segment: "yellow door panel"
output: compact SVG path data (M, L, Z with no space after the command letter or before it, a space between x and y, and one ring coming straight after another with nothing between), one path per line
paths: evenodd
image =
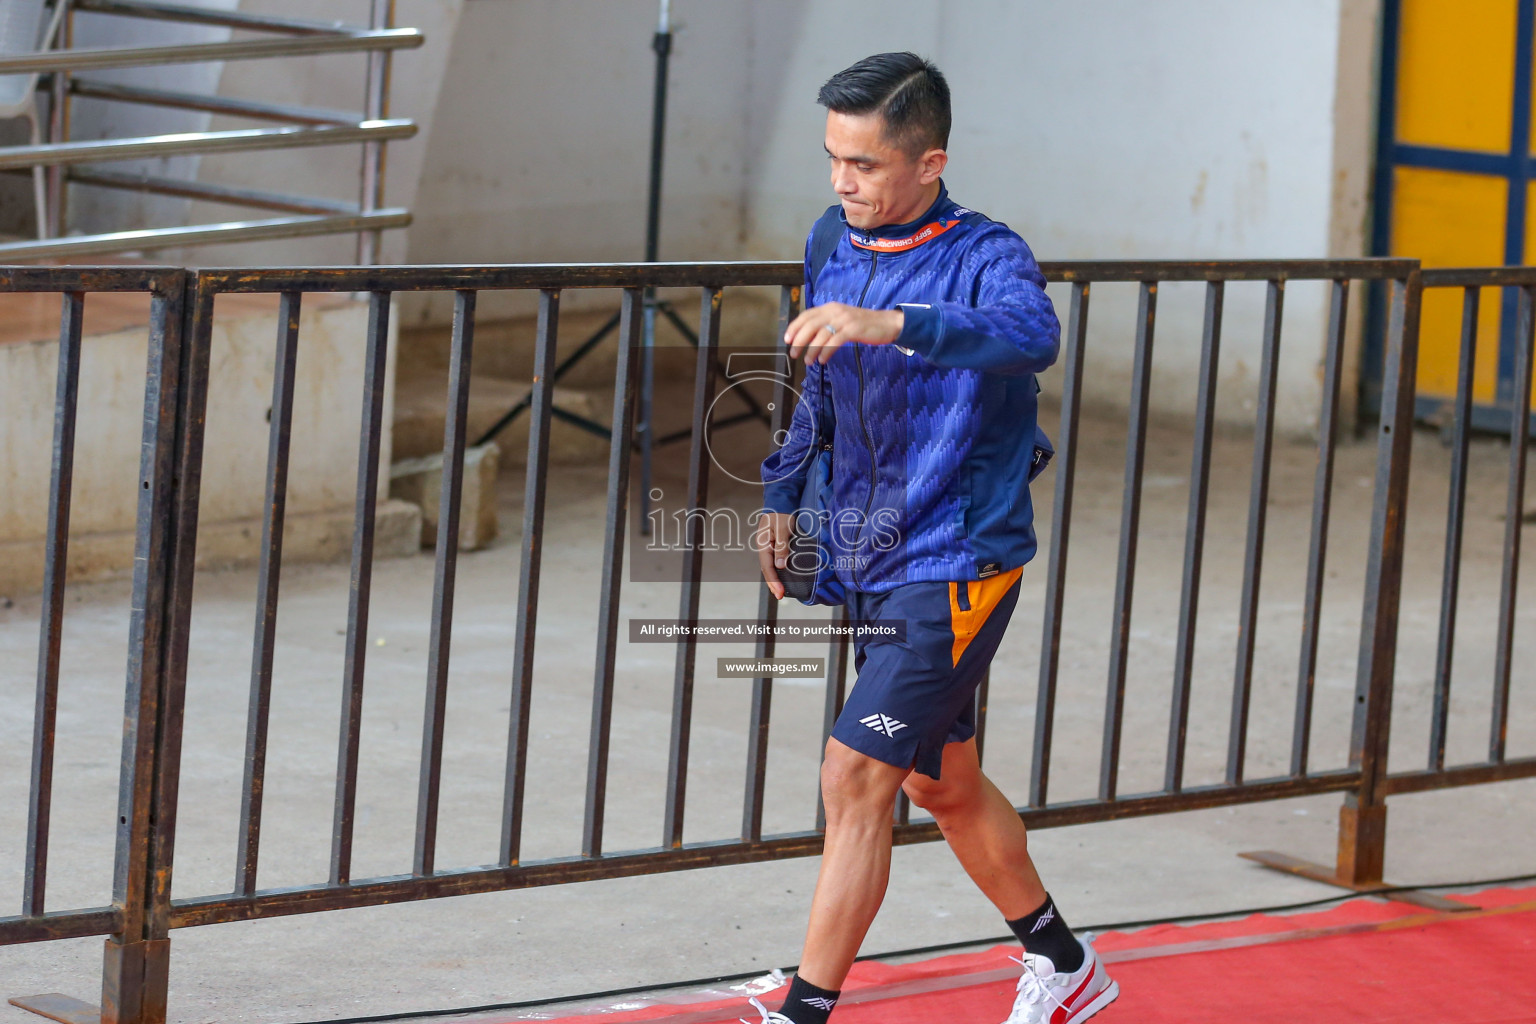
M1392 256L1418 257L1425 267L1502 265L1508 184L1504 178L1400 166L1394 170L1391 221ZM1456 390L1462 311L1462 292L1457 289L1426 289L1421 309L1418 384L1420 396L1451 398ZM1481 297L1473 400L1490 404L1496 397L1500 298L1498 289L1485 289Z
M1510 144L1515 56L1516 0L1402 0L1398 66L1396 136L1401 143L1505 153Z

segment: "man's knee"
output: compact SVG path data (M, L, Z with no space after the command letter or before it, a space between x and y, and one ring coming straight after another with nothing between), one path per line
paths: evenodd
M828 743L821 769L821 780L823 799L829 812L835 808L882 804L892 801L904 771L860 752L832 738Z
M941 772L942 778L937 780L914 772L903 782L903 789L912 803L938 818L948 812L964 808L974 801L976 794L975 778Z
M915 772L908 776L903 785L903 789L914 804L938 818L954 812L962 813L975 806L982 793L983 779L973 741L949 743L944 747L940 776L937 780Z

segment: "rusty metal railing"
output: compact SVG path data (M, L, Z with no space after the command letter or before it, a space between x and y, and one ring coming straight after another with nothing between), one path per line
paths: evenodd
M683 840L697 648L694 640L679 641L672 693L665 808L656 847L614 851L604 841L640 342L646 288L696 288L700 302L686 501L690 511L705 510L710 478L706 436L718 383L723 289L743 285L778 289L780 326L798 311L802 266L798 263L546 265L493 267L275 268L246 270L0 270L0 291L43 290L69 295L112 286L154 290L156 339L147 394L142 495L114 907L49 912L31 865L46 866L47 771L34 770L31 797L44 825L29 843L29 886L22 915L0 918L0 944L110 934L103 1020L156 1024L165 1018L165 978L170 928L816 854L823 844L817 828L766 835L762 825L773 680L753 680L740 829L736 835L691 843ZM1416 260L1077 262L1044 264L1046 276L1071 288L1062 357L1058 458L1027 803L1017 809L1031 828L1099 821L1339 791L1345 794L1339 865L1313 875L1359 888L1379 887L1389 794L1532 774L1531 761L1503 761L1501 746L1486 765L1390 775L1386 769L1402 573L1421 275ZM360 293L369 297L344 671L328 876L302 885L261 887L262 804L301 305L307 293ZM228 892L172 898L171 876L214 303L219 294L266 293L280 297L236 864ZM410 869L388 876L354 877L352 857L391 298L397 292L452 292L455 296L415 836ZM498 856L494 864L441 865L436 855L475 310L480 292L522 290L538 295L516 620L509 637L512 687ZM538 861L523 858L526 781L561 294L570 289L621 289L620 331L612 409L601 570L594 624L596 662L579 849ZM1085 374L1091 365L1087 314L1093 288L1114 282L1138 288L1125 472L1097 794L1091 800L1050 800L1053 743ZM1167 754L1161 789L1121 793L1121 754L1159 288L1166 282L1204 282L1202 332ZM1246 776L1255 651L1287 285L1321 281L1328 291L1324 378L1289 772L1255 780ZM1228 284L1255 281L1266 289L1226 766L1221 782L1188 786L1185 778L1224 304ZM1327 769L1313 766L1309 743L1351 289L1362 281L1390 289L1383 414L1376 427L1376 468L1349 763ZM688 515L679 620L699 619L706 556L702 516ZM829 731L848 685L847 638L831 644L824 727ZM48 670L40 671L35 763L52 750ZM898 844L940 837L932 820L914 820L904 800L893 833ZM783 429L790 408L788 380L778 385L770 430ZM767 625L778 619L776 603L759 587L757 617ZM66 550L50 539L50 580L61 580ZM67 525L68 462L57 461L54 492L64 496ZM1531 278L1474 282L1523 286L1528 340ZM985 685L978 717L978 743L986 741ZM772 637L757 640L756 656L774 654ZM55 454L69 449L61 426Z
M1536 757L1510 758L1507 747L1522 531L1526 516L1523 500L1527 470L1527 434L1532 397L1533 353L1533 301L1536 297L1536 267L1430 269L1422 272L1423 288L1461 289L1463 306L1451 440L1452 456L1428 754L1425 768L1388 773L1378 786L1383 795L1536 776ZM1482 288L1517 288L1518 324L1514 340L1514 392L1510 399L1509 446L1496 641L1486 759L1448 766L1446 753L1451 701L1464 529L1466 520L1470 441L1473 430L1473 393L1476 368L1478 321Z
M60 293L62 300L59 335L48 512L21 916L0 919L0 942L20 942L106 934L106 969L103 1000L114 1014L124 992L133 1004L123 1008L126 1019L164 1019L164 987L151 979L147 1005L131 993L144 992L146 973L166 964L165 908L169 898L169 878L157 879L148 869L161 856L170 857L157 812L174 814L176 777L164 759L179 725L179 704L167 700L166 590L177 567L173 507L178 500L173 459L181 365L181 318L187 273L177 268L0 268L0 293ZM137 508L112 907L50 910L46 902L57 709L74 460L84 312L91 295L108 292L148 292L151 296Z

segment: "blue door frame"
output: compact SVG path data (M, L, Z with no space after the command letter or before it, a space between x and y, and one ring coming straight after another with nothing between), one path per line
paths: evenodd
M1536 179L1536 161L1531 154L1533 39L1536 35L1536 0L1517 0L1516 48L1509 150L1500 154L1398 143L1395 137L1396 109L1402 0L1384 0L1370 253L1383 257L1390 254L1394 169L1400 166L1474 173L1503 177L1509 182L1504 239L1504 264L1517 265L1524 263L1528 182ZM1517 294L1514 288L1504 288L1501 300L1496 406L1474 405L1473 424L1476 429L1508 432L1514 383ZM1386 300L1379 284L1371 289L1362 378L1363 406L1373 415L1379 413ZM1419 396L1417 412L1422 419L1440 416L1446 403L1443 398Z

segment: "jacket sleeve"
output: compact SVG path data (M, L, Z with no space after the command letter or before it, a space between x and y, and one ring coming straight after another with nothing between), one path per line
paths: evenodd
M821 420L821 399L827 385L824 368L820 363L808 362L800 393L783 444L763 461L760 469L764 490L764 509L791 515L799 508ZM813 303L809 275L811 239L806 244L806 285L803 291L807 308Z
M988 225L992 229L962 256L964 269L973 282L973 302L900 303L905 323L896 344L913 350L937 366L975 369L1015 375L1043 371L1056 361L1061 330L1052 304L1045 292L1045 279L1027 245L1015 234L1000 225Z

